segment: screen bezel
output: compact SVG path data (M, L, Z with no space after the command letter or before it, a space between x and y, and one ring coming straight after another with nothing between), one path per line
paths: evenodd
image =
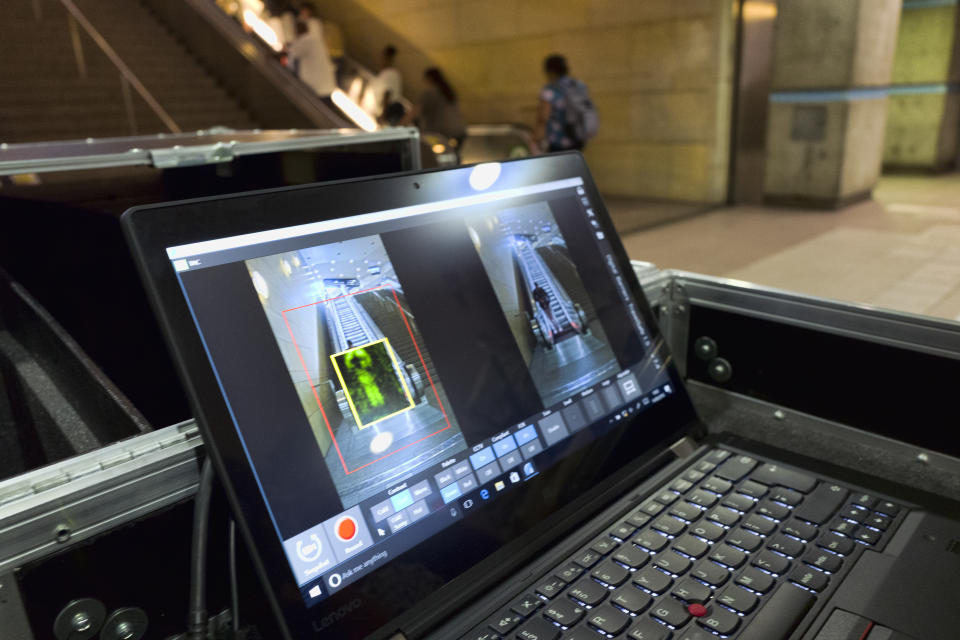
M182 379L203 437L249 546L275 612L288 626L284 633L298 638L324 628L343 637L366 637L370 632L392 633L398 616L421 630L451 614L462 597L450 598L443 588L414 608L382 606L350 618L351 632L321 623L340 617L330 615L357 601L352 585L313 607L306 608L264 503L169 258L165 248L210 239L236 235L446 199L453 181L461 180L470 167L452 169L397 174L136 207L124 213L122 223ZM682 438L698 421L673 363L665 363L677 391L635 418L649 424L665 425L662 431L639 434L630 421L599 439L605 446L588 447L575 456L591 456L608 467L580 481L594 483L580 492L580 499L603 492L602 481L624 469L643 452L620 445L630 443L646 451ZM637 306L654 342L662 339L652 313L581 154L574 152L508 162L531 175L530 184L580 176ZM491 578L498 573L477 569L508 556L522 562L520 541L501 545L496 552L482 545L470 550L456 545L457 536L471 534L470 518L463 518L431 539L430 547L458 554L449 564L450 568L471 565L470 574ZM547 470L535 481L515 489L519 496L483 506L484 518L505 520L517 498L557 479L559 472ZM580 508L585 501L579 499L523 533L547 541L546 528L567 517L569 509ZM461 574L457 571L445 577L448 582ZM324 214L317 214L317 203L322 203ZM585 518L595 511L579 509ZM472 583L483 589L483 579ZM365 580L377 579L378 571ZM554 536L563 532L554 526ZM410 585L396 584L398 590Z

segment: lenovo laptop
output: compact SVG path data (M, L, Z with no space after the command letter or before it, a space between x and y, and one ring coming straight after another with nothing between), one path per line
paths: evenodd
M679 640L820 638L945 640L958 637L960 555L947 550L960 533L956 524L875 492L707 439L582 156L572 153L452 169L264 191L134 208L125 214L123 224L187 388L203 437L228 494L285 637L510 640Z

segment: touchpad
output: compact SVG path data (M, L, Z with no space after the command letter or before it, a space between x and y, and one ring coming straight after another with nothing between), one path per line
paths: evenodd
M955 584L960 573L960 524L927 513L915 512L910 514L883 553L866 551L838 590L831 603L835 607L858 614L884 627L924 640L957 640L956 612L960 610L960 591Z

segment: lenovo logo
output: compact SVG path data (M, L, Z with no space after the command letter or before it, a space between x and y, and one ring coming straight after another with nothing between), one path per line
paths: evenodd
M321 631L337 623L362 606L362 599L356 598L346 604L317 620L312 620L312 625L315 631Z

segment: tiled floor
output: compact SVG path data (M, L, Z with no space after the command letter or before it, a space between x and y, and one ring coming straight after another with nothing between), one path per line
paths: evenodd
M628 255L662 266L733 278L824 297L847 300L960 321L960 173L941 176L884 176L874 193L874 199L831 212L749 206L726 207L624 236ZM610 207L617 219L630 219L622 202ZM653 217L650 204L645 206L647 218Z

